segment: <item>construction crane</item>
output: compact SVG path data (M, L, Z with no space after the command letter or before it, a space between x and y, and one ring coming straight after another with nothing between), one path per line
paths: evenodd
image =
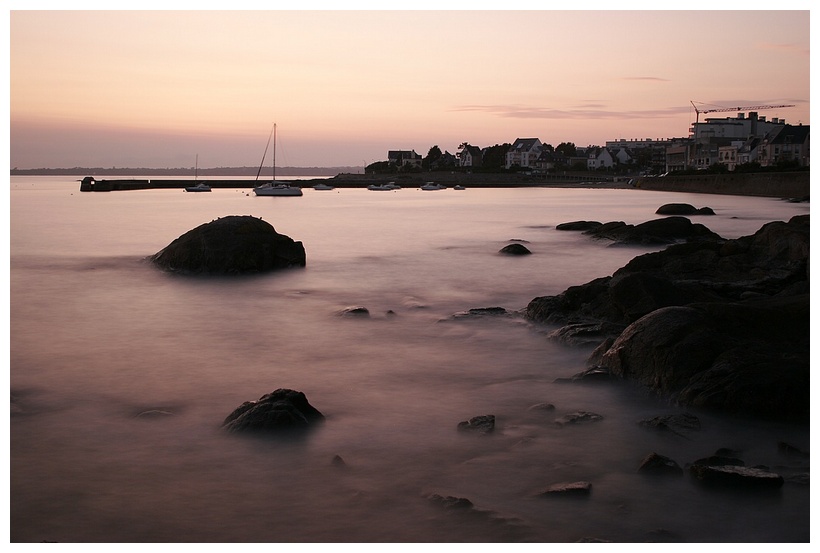
M717 112L742 111L771 109L778 108L785 108L794 107L794 105L767 105L745 106L726 108L716 108L704 110L699 110L694 101L690 101L696 112L696 124L699 123L699 115L702 114Z

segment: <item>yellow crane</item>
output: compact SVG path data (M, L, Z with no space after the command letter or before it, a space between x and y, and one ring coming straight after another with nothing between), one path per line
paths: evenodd
M719 107L702 110L697 107L694 101L690 101L696 112L696 124L699 123L699 115L702 114L717 112L744 111L755 110L759 110L794 107L794 105L788 105L784 104L778 105L768 105L746 106L723 108ZM703 104L702 102L698 102L699 104Z

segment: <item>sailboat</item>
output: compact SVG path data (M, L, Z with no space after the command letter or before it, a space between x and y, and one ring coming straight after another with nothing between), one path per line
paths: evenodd
M207 184L203 182L201 183L197 183L198 177L198 154L196 160L194 185L192 186L185 187L185 192L211 192L211 187Z
M272 131L273 141L273 173L271 182L254 187L254 193L258 196L301 196L304 194L299 186L293 186L289 183L284 181L276 182L276 124L274 123ZM267 150L267 145L256 177L259 177ZM270 136L268 143L270 145Z

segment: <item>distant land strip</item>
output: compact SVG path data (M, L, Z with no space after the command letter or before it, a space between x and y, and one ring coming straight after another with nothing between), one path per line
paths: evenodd
M11 169L10 174L14 176L46 176L50 175L91 176L181 176L189 175L194 176L195 169L190 167L180 168L160 168L76 167L71 168L63 168ZM334 176L341 173L360 173L363 167L341 166L337 167L277 167L277 175L288 176ZM198 176L246 176L255 177L259 171L259 167L219 167L215 168L199 168L197 172ZM262 167L262 175L271 175L272 167Z

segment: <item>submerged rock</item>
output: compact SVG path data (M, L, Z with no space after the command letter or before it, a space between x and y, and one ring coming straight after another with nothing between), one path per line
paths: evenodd
M698 208L686 203L672 203L668 204L665 204L658 208L655 214L668 215L715 215L714 211L708 207Z
M263 396L258 400L245 402L231 413L223 422L223 428L232 431L265 431L302 430L324 420L324 415L309 403L304 393L288 389L278 389L273 392Z
M711 486L738 489L777 489L783 486L784 480L781 475L761 469L747 467L727 465L723 466L699 465L692 465L689 472L701 483Z
M227 216L199 226L185 233L159 252L149 258L154 264L165 270L185 274L229 275L234 274L259 273L295 266L306 266L305 250L302 244L285 235L280 234L268 223L252 216Z
M453 509L473 509L474 507L473 503L467 498L451 496L445 496L435 493L428 496L428 500L441 506L448 510Z
M697 430L701 430L701 424L699 418L689 413L682 413L678 414L663 415L640 421L641 426L661 431L671 432L678 435L684 435L684 431Z
M338 314L341 316L365 317L369 317L370 313L366 307L360 306L350 306L339 311Z
M653 452L643 459L638 469L638 472L651 475L668 475L679 476L683 475L683 470L675 461L668 457Z
M501 249L499 253L510 255L528 255L532 253L527 247L520 243L514 243L506 246Z
M460 431L468 431L486 434L493 432L495 428L495 415L483 415L481 416L477 416L465 421L458 423L457 428Z
M569 231L584 231L593 230L599 228L603 223L596 221L574 221L559 224L555 227L556 230Z
M548 487L541 495L553 497L560 496L581 496L585 497L590 494L592 486L590 482L584 481L577 481L575 482L563 482L554 484Z
M597 422L603 420L603 416L595 413L584 411L577 411L579 412L569 413L553 421L558 425L562 426L570 424L580 424L592 422Z

